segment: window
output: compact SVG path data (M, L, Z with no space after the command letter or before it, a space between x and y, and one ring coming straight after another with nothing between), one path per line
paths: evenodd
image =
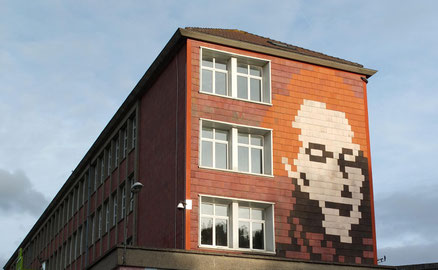
M224 59L219 57L215 57L204 54L202 60L202 90L206 92L213 93L220 95L228 95L228 69L227 65L228 59Z
M120 219L123 219L125 217L126 205L126 188L124 183L123 186L121 190L121 206L122 204L121 211L121 215Z
M203 196L203 194L200 198L201 202L200 204L199 233L199 240L200 246L205 247L233 249L241 249L253 251L275 252L274 229L274 208L273 203L256 201L249 201L231 198Z
M74 199L75 197L74 192L75 190L73 189L70 196L71 210L70 218L71 217L73 217L75 212L75 204Z
M247 207L239 207L239 248L259 249L264 250L265 237L264 230L265 225L264 214L264 210L255 208Z
M94 215L92 216L91 217L91 223L90 221L91 229L91 238L90 240L92 245L94 243L95 235L95 219Z
M104 159L105 155L101 155L103 156L100 159L101 162L100 167L101 171L100 172L100 183L103 183L104 177L104 162L105 164Z
M270 63L270 61L253 57L244 56L206 48L201 48L201 83L200 92L207 93L260 103L271 103Z
M238 132L238 167L239 171L257 173L262 175L263 169L263 136L259 135L255 135L246 133Z
M238 61L237 66L237 97L243 99L248 99L253 101L257 101L262 102L262 68L257 66L252 65Z
M130 194L130 199L129 210L130 212L133 211L134 201L134 193L131 191ZM134 179L131 177L129 180L129 189L131 190L131 187L132 187L134 183Z
M82 253L82 248L83 248L82 244L83 244L82 240L83 236L82 227L79 227L78 242L78 255L79 257Z
M134 116L131 121L132 125L132 141L131 141L132 143L131 148L135 148L136 140L136 134L137 136L136 132L137 126L136 119Z
M128 133L126 128L124 128L122 132L123 134L123 158L125 158L127 154L128 142Z
M113 226L116 225L117 221L117 193L115 193L112 195L113 207L113 222L112 224Z
M83 193L82 204L84 204L85 203L88 190L87 183L88 183L87 178L89 181L88 176L88 174L85 174L83 182Z
M201 119L200 140L200 167L220 169L260 175L272 175L272 130L246 126L240 126L233 124L222 122L217 122Z
M81 192L80 185L83 183L81 182L76 186L75 191L75 200L76 206L75 204L76 211L79 210L80 206L80 190Z
M107 162L108 160L107 169L107 175L110 175L111 174L112 162L112 150L111 145L110 145L107 150L108 155L108 159Z
M202 155L201 164L202 166L211 167L217 168L228 169L228 149L229 131L227 130L216 129L216 128L203 127L201 133L202 143Z
M108 232L109 228L110 216L110 212L108 200L107 203L106 201L104 205L105 213L105 233Z
M98 167L100 163L98 158L94 167L93 166L94 170L94 181L92 181L92 190L95 191L97 187L99 182L98 183L99 179L98 172L99 171Z
M201 207L201 244L216 246L221 246L228 247L228 242L229 214L228 205L217 204L211 203L203 203Z
M119 162L119 157L120 141L118 136L115 140L115 167L117 167Z
M100 208L98 211L98 237L99 238L100 238L102 234L102 212Z

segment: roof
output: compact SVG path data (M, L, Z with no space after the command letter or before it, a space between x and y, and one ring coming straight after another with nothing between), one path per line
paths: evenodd
M200 40L254 51L304 62L333 68L365 75L369 77L377 72L374 70L365 68L360 64L307 49L250 33L241 30L233 29L205 28L191 27L179 28L181 35L186 37Z

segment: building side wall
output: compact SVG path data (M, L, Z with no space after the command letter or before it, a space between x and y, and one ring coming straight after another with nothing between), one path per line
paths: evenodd
M265 201L275 203L275 242L276 256L301 259L364 264L373 264L375 259L373 235L372 207L369 174L369 151L365 86L360 75L226 47L193 40L190 51L191 71L191 104L190 197L193 201L193 208L190 212L190 249L199 250L199 194ZM199 168L199 131L201 118L238 124L272 129L273 141L273 177L251 175L235 172L230 172ZM231 99L223 97L200 93L200 46L260 58L271 61L272 106ZM361 198L356 198L351 228L340 229L334 233L333 227L343 226L343 216L326 216L330 198L313 194L317 188L313 187L312 175L331 182L333 173L324 163L316 173L306 155L309 137L319 142L326 141L328 146L336 141L340 152L324 157L324 161L331 156L333 167L338 170L335 177L347 177L353 173L347 167L355 167L360 191L355 194ZM353 150L353 157L347 157L349 150L344 153L342 148ZM217 252L240 252L223 249ZM338 211L345 211L344 206L340 204ZM326 138L320 138L323 132L327 134Z
M185 192L184 180L185 174L185 129L186 63L185 46L172 58L167 66L161 73L151 88L147 90L140 100L139 111L139 172L137 180L145 185L139 194L138 209L138 246L172 248L182 248L184 243L183 227L184 221L184 212L176 208L179 201L183 200Z

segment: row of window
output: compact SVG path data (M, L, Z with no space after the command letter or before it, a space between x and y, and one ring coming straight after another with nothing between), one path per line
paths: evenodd
M249 201L237 199L200 196L199 241L201 247L206 247L270 252L274 252L274 208L272 203ZM272 130L263 128L246 126L229 123L200 119L199 166L203 168L215 169L260 175L272 176ZM270 61L201 47L200 68L200 92L253 102L271 105Z
M200 92L213 94L253 102L271 104L271 98L270 67L270 61L262 59L229 53L227 52L201 47L201 59L200 64L201 70L200 74L201 80Z
M64 199L52 213L42 228L25 248L23 254L26 263L34 260L41 252L56 236L68 222L81 208L92 194L118 166L127 156L129 151L135 148L137 137L137 126L135 116L132 116L109 142L102 152L97 157L90 168L77 180L77 184L68 192ZM120 218L125 217L125 195L122 196L122 214ZM117 209L117 192L114 192L111 202L115 202L115 209ZM115 224L117 217L117 210L113 210L114 221L111 223ZM132 210L132 203L130 200L130 210ZM90 195L87 190L90 185ZM108 209L109 205L104 207ZM124 190L121 194L125 194Z
M232 249L238 249L255 251L274 252L274 208L272 203L255 201L249 201L237 199L219 197L201 196L200 201L199 238L201 247L206 247Z

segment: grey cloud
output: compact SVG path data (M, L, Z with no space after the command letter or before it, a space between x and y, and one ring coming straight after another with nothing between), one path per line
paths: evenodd
M383 247L378 249L380 258L384 255L391 259L388 263L406 264L423 263L437 260L438 240L438 215L436 215L436 207L438 204L438 183L430 180L430 184L424 184L424 181L414 189L404 189L376 199L375 204L378 245ZM409 181L415 181L410 178ZM401 179L400 184L403 184Z
M0 209L6 212L27 213L36 216L40 215L42 211L47 205L48 201L44 195L40 192L35 190L28 177L21 171L16 171L12 173L2 169L0 169Z

